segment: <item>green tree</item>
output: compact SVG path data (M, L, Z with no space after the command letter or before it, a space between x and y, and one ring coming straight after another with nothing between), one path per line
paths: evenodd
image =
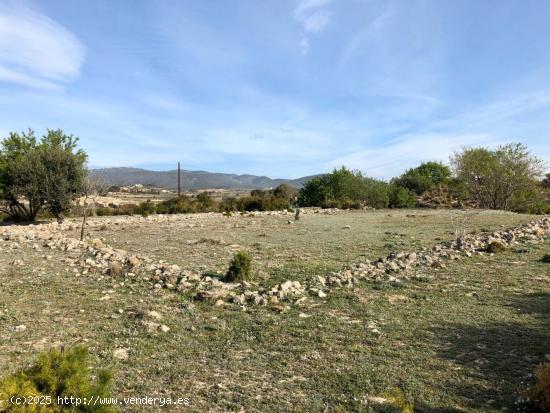
M390 185L383 181L372 178L365 178L366 192L366 201L368 206L375 208L386 208L389 206L390 194Z
M417 198L416 194L412 191L404 187L399 186L391 183L389 190L389 208L414 208L417 204Z
M408 189L419 195L432 188L437 185L446 184L451 177L451 169L439 162L432 162L426 162L415 168L411 168L399 177L394 179L393 182L397 185Z
M340 169L336 169L331 173L313 179L307 182L300 192L299 198L298 202L300 206L342 207L352 205L357 205L366 200L366 186L364 176L358 171L352 171L342 166Z
M283 183L276 187L273 191L273 195L277 198L283 198L293 203L295 199L298 195L298 191L299 192L296 188L286 183Z
M455 153L451 160L456 176L466 183L468 190L475 199L480 207L484 208L510 210L517 210L522 208L522 203L529 203L532 196L537 191L539 179L542 175L544 162L529 152L526 146L520 143L513 143L500 146L495 150L491 150L484 148L466 148L461 152Z
M298 200L298 204L303 207L312 206L321 206L325 204L330 197L330 191L328 185L327 179L323 177L317 177L310 180L305 185L300 191Z
M81 149L77 149L78 138L65 134L60 130L49 130L39 141L35 138L33 130L19 134L12 133L2 141L0 152L0 197L3 201L1 210L17 220L24 220L33 221L44 206L50 213L59 219L68 211L73 200L81 193L86 175L85 163L87 159L86 155Z

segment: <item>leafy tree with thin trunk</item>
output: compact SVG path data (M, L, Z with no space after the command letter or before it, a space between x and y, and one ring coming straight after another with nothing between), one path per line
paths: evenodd
M78 137L64 134L62 130L49 130L40 140L36 139L33 130L26 132L12 133L1 142L0 155L0 211L7 213L13 220L34 221L42 208L46 209L59 220L63 219L64 214L70 209L72 202L82 191L82 186L86 173L85 164L88 157L83 150L77 148Z
M465 182L469 191L477 202L479 207L492 209L513 210L522 208L517 203L520 198L528 201L531 196L523 197L522 194L537 190L539 180L543 172L544 162L530 153L525 145L517 142L500 146L495 150L490 150L486 148L466 148L450 158L456 176Z

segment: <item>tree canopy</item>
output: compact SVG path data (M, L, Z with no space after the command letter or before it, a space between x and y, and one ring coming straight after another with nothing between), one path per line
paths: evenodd
M13 219L33 221L42 208L46 208L53 216L60 218L68 211L74 198L82 192L82 188L86 174L85 164L87 159L86 153L77 147L78 138L64 134L62 130L49 130L41 139L37 140L32 130L20 133L10 133L8 137L3 140L0 147L0 198L2 202L0 210L10 215Z
M439 162L430 161L430 162L421 163L421 165L415 168L411 168L399 177L394 179L393 183L398 186L405 188L419 195L439 184L446 184L451 177L451 171L449 167Z
M317 177L307 182L300 192L298 202L300 206L344 207L366 200L366 188L364 178L360 171L352 171L342 166L340 169L335 169L332 173Z
M520 203L533 197L526 194L536 191L539 180L542 175L544 165L543 161L531 154L525 145L517 142L500 146L495 150L490 150L486 148L466 148L460 152L455 154L451 159L454 171L457 177L465 182L470 192L477 202L479 207L485 208L510 210L511 209L521 209Z

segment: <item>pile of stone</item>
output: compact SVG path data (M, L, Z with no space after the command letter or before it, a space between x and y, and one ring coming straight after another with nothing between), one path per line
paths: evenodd
M505 249L523 242L533 243L543 241L550 233L550 217L546 217L506 230L458 239L414 252L395 252L373 261L359 262L345 269L322 276L313 276L302 282L288 280L269 289L261 288L251 283L226 283L217 278L186 270L162 261L154 261L143 255L130 254L126 251L105 245L100 239L81 241L67 236L67 231L78 229L78 224L69 222L59 224L55 222L38 225L0 227L0 238L15 245L22 243L31 243L33 248L47 248L73 252L78 258L64 258L70 266L79 267L82 274L97 274L116 277L138 277L151 283L155 289L167 289L181 291L194 291L198 299L210 300L219 305L233 303L244 307L248 304L257 305L276 305L281 302L299 301L309 294L322 299L334 288L355 286L362 280L397 282L412 276L418 267L444 267L446 261L462 259L477 254L487 254L495 245ZM152 217L111 217L110 223L125 222L129 219L150 221ZM155 216L154 220L163 220L182 219L183 216ZM104 225L106 221L102 220L91 225Z
M446 261L462 259L468 257L490 253L491 246L498 245L505 249L523 243L535 243L544 241L544 237L550 235L550 216L538 220L523 224L511 229L476 236L472 236L437 245L429 249L425 248L418 252L404 252L392 253L387 256L368 262L359 262L348 268L322 276L311 277L302 283L288 280L268 291L259 290L255 291L247 291L243 294L237 295L229 295L232 301L237 304L251 303L260 305L298 298L307 294L324 298L332 288L343 287L352 287L356 285L362 280L397 282L414 276L415 270L419 267L425 267L444 268Z

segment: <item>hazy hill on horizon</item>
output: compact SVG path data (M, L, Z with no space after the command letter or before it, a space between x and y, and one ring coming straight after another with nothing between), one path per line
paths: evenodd
M273 179L266 176L259 176L247 174L238 174L216 173L204 171L195 171L181 170L181 190L213 189L262 189L275 187L283 183L287 183L298 188L302 187L309 180L319 175L308 176L295 179ZM91 169L90 173L92 177L99 177L110 185L119 186L126 186L138 184L147 185L169 189L177 189L177 170L163 171L153 171L140 168L126 167L113 167L111 168L103 168Z

